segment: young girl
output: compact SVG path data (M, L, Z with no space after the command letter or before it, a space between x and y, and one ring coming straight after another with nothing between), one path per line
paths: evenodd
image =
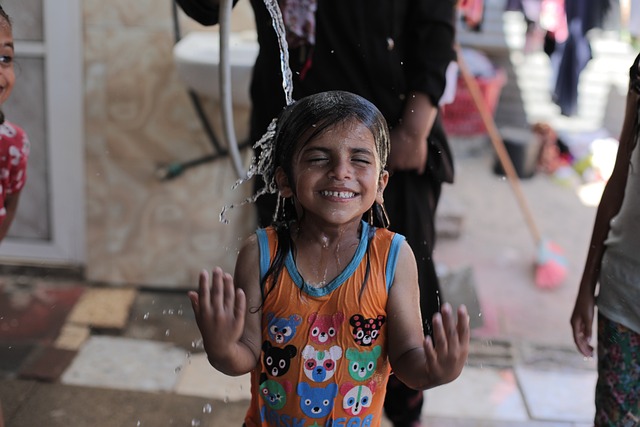
M380 426L387 381L391 372L413 389L425 389L449 382L458 377L467 358L470 333L466 308L462 305L457 311L457 324L449 304L433 317L434 339L424 337L420 315L416 260L403 236L385 230L383 192L389 176L384 168L389 148L389 132L382 114L368 101L351 93L334 91L308 96L287 107L279 119L271 159L262 175L277 188L281 200L273 225L250 237L238 255L234 278L218 268L200 275L198 292L189 293L209 361L219 371L233 376L251 372L252 400L244 422L247 427L292 425L317 426Z
M614 170L606 185L598 208L590 246L571 321L575 343L582 354L588 357L593 357L593 348L590 344L596 299L596 283L600 284L597 300L598 312L598 379L595 395L596 413L594 426L640 426L640 287L640 170L640 149L637 144L640 137L640 54L630 70L630 81L625 114Z
M4 115L0 110L0 241L5 237L16 213L19 197L26 180L26 170L30 144L26 134L19 126L4 120ZM0 107L7 101L15 83L14 62L14 47L11 20L0 5Z

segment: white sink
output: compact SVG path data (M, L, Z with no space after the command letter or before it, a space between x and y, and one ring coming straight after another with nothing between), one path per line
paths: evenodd
M220 42L218 33L211 31L192 31L185 36L174 46L173 55L178 75L186 86L201 95L212 98L216 102L220 100L219 81L219 52ZM255 31L231 33L229 39L229 57L231 64L232 103L236 107L250 107L249 86L252 70L259 48Z

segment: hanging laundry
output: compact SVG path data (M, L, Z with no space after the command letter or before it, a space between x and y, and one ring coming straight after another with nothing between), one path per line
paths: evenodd
M578 85L580 75L592 57L591 47L587 37L587 32L594 28L602 27L602 23L611 6L611 0L507 0L505 10L522 12L527 23L527 31L524 51L529 52L541 45L550 58L553 71L552 96L553 101L559 106L563 115L570 116L577 113L578 97ZM541 33L544 40L540 41Z
M562 115L571 116L577 113L578 97L578 85L580 75L592 57L591 47L587 37L587 32L594 28L601 27L606 14L610 8L610 0L565 0L565 11L568 33L566 40L562 42L556 41L554 51L550 53L553 71L554 83L552 94L552 99L560 108Z

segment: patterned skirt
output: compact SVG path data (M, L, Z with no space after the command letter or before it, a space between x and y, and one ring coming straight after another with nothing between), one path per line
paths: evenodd
M598 319L598 379L596 387L595 403L596 407L595 426L628 427L640 426L640 334L633 331L599 314Z

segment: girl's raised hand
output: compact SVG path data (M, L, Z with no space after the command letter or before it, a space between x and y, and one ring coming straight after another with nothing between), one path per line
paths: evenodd
M469 317L466 306L462 305L457 309L457 324L450 304L446 303L442 305L441 313L436 313L433 318L433 341L430 336L425 337L424 347L427 363L427 371L438 383L443 384L450 382L459 376L467 360L469 349L470 334Z
M232 275L223 272L221 268L217 267L212 271L211 278L206 270L201 271L199 278L199 285L198 292L191 291L187 294L191 302L197 324L203 338L204 348L213 366L233 360L237 348L244 329L246 305L246 298L242 289L235 289Z

